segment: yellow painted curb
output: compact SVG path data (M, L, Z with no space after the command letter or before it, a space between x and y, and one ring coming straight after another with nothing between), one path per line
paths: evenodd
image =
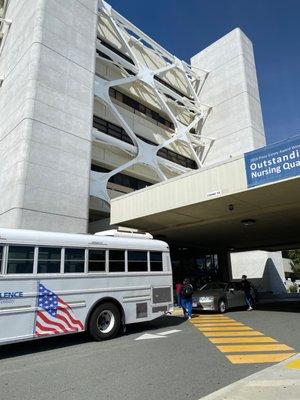
M298 359L293 361L285 365L285 368L294 369L300 369L300 358Z

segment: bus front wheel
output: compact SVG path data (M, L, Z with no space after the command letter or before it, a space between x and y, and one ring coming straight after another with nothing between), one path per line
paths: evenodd
M89 325L89 329L90 333L94 339L98 340L103 340L112 338L116 335L120 328L121 321L121 317L118 307L111 303L103 303L96 308L93 312L90 319Z

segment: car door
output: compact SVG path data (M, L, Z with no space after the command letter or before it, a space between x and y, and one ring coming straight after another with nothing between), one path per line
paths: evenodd
M227 303L229 308L236 307L238 307L242 305L241 302L242 301L240 287L234 282L232 282L228 284L226 289Z
M226 288L225 290L226 292L227 304L228 308L236 307L235 306L235 300L234 287L232 283L229 283Z
M241 287L241 283L240 282L236 282L235 284L236 302L237 302L236 307L238 307L245 306L246 304L245 300L245 296L244 292Z

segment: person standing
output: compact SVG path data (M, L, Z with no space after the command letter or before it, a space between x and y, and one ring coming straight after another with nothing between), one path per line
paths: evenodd
M181 291L182 293L183 284L181 282L177 282L175 286L175 289L177 297L177 303L178 307L182 307L182 303L181 298L182 296Z
M252 287L251 283L247 280L247 276L246 275L242 275L242 278L241 287L244 293L245 297L246 304L248 305L248 311L254 310L253 309L253 299L251 293L251 287Z
M190 280L186 278L183 282L183 286L181 294L182 295L181 302L183 308L184 314L184 315L188 315L188 318L191 319L192 315L192 303L193 287L190 282Z

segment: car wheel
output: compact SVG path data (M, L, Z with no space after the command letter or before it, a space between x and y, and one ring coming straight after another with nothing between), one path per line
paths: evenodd
M225 300L221 299L218 304L218 312L221 313L225 313L227 310L227 306Z
M118 309L114 304L110 303L103 303L95 309L91 316L89 323L89 331L93 338L99 341L109 339L116 335L120 328L121 321L121 317L120 313Z

